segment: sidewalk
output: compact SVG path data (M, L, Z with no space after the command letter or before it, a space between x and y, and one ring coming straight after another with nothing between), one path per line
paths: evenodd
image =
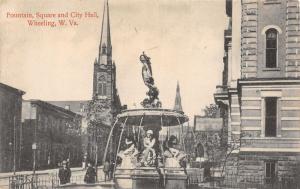
M36 171L35 174L40 175L52 173L54 173L58 172L59 167L55 169L39 170ZM7 172L5 173L0 173L0 179L8 178L9 177L13 175L13 172ZM33 171L19 171L15 173L17 174L15 175L26 175L33 174ZM74 172L80 171L84 171L85 170L81 167L75 167L71 168L71 171ZM98 169L100 168L99 166Z

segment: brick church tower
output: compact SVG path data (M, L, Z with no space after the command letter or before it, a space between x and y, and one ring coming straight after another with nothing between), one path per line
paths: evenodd
M112 49L110 31L109 11L108 2L106 2L104 6L101 35L100 40L98 56L95 60L94 64L93 87L93 103L98 104L99 111L94 112L95 114L95 119L101 119L102 122L110 126L112 121L111 119L116 115L121 106L119 97L117 92L116 83L116 68L115 64L112 60Z
M97 158L99 162L102 159L110 129L114 121L116 115L120 112L121 108L121 104L119 96L117 91L116 84L116 68L115 64L112 60L112 48L110 31L109 8L107 0L104 5L102 25L99 48L98 56L95 60L94 64L93 83L93 97L88 106L88 121L89 145L88 150L91 155L97 154L98 157L90 157L91 160Z

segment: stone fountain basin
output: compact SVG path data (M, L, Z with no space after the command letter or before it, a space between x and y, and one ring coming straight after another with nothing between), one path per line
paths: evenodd
M187 116L185 116L183 112L167 109L154 108L150 108L148 109L135 109L125 110L123 111L117 116L119 121L124 123L126 120L126 125L137 126L141 126L145 125L150 126L160 126L165 127L176 126L181 125L189 120Z

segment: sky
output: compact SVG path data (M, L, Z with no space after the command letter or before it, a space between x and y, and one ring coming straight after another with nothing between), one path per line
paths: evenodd
M151 58L154 81L160 92L159 97L164 108L174 108L177 80L180 86L183 110L191 118L202 113L201 109L213 102L213 94L217 85L221 84L223 64L222 59L224 54L223 45L223 34L228 22L225 12L225 0L109 0L112 44L113 48L113 59L117 67L117 86L122 104L127 104L129 108L133 108L135 103L138 108L140 103L146 96L147 89L143 82L141 74L142 65L138 62L140 54L144 51ZM47 101L62 100L86 100L92 98L92 89L93 63L98 54L98 48L100 41L100 37L103 7L103 0L0 0L0 81L11 86L25 91L24 99L39 99ZM29 26L28 20L51 21L57 22L57 27L43 26ZM43 20L36 17L37 13L42 14L59 14L68 12L68 18L47 18ZM70 18L72 11L74 15L96 12L98 17L86 18ZM15 15L22 13L31 13L36 18L16 18ZM59 26L58 21L62 19L67 20L68 26ZM70 25L69 20L75 21L78 25Z

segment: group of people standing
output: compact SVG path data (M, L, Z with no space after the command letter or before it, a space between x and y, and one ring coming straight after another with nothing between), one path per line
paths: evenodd
M72 174L71 170L67 161L63 161L59 170L58 175L61 186L62 185L69 183L70 183L71 179L71 174ZM92 165L91 163L88 163L88 167L85 174L84 178L84 182L87 183L95 183L96 181L96 177L97 175L96 170Z

